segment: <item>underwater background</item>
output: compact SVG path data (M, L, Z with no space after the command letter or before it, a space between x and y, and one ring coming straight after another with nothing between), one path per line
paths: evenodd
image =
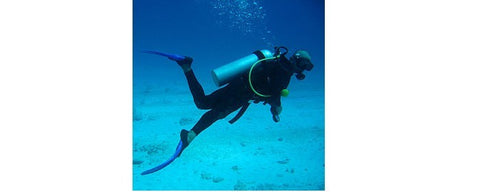
M359 191L377 192L394 191L479 191L480 157L477 152L480 145L480 92L478 88L480 57L480 27L475 25L480 17L477 1L361 1L329 1L326 5L326 52L325 91L323 93L322 20L315 1L209 1L40 1L2 1L0 8L2 28L0 32L0 85L2 92L0 103L1 191L115 191L148 190L233 190L296 189L346 192ZM198 136L177 160L164 169L142 177L141 172L160 164L172 155L181 129L189 129L204 112L195 108L182 72L174 62L160 56L140 54L138 49L149 49L193 56L195 60L193 67L209 94L216 88L209 73L211 69L247 55L256 49L272 49L271 44L288 46L292 50L304 48L311 52L315 65L304 81L292 80L290 96L283 98L283 110L280 123L273 123L267 106L252 104L243 117L233 125L227 123L231 116L217 122ZM326 130L323 121L324 108L328 109L325 115ZM132 106L135 111L132 121Z
M324 1L316 0L302 0L298 1L284 0L214 0L210 1L194 0L160 1L152 0L133 0L133 190L325 190L324 168ZM189 56L194 59L192 67L207 95L217 89L210 74L213 69L250 54L255 50L266 49L273 51L275 46L285 46L290 49L287 58L298 49L304 49L310 53L314 67L312 71L305 71L306 78L300 82L293 76L289 86L290 96L282 98L283 111L280 115L281 121L277 123L273 122L268 105L257 104L251 105L243 116L232 125L227 122L237 113L234 112L224 119L218 121L201 133L177 159L167 167L151 175L139 175L144 171L160 164L172 155L179 140L180 129L190 129L205 111L196 108L185 78L181 69L175 62L160 56L142 53L143 50L152 50Z

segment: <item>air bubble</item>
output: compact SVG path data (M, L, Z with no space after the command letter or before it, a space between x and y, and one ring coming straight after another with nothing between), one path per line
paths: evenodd
M267 34L266 29L264 29L265 23L264 19L266 15L262 5L261 6L262 1L252 0L211 0L210 3L211 7L216 11L217 19L216 23L222 23L233 29L240 30L240 32L246 35L250 33L259 34Z

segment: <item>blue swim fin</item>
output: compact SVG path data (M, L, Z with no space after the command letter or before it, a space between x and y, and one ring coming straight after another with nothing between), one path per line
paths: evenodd
M162 169L169 165L171 163L178 157L182 150L183 146L183 144L181 140L180 140L179 144L178 144L175 152L168 160L161 164L151 169L145 171L141 173L141 175L145 175L153 173Z
M149 50L145 50L141 52L152 54L163 56L167 57L168 59L176 61L180 61L185 59L185 56L178 55L176 54L172 54L164 53L156 51Z

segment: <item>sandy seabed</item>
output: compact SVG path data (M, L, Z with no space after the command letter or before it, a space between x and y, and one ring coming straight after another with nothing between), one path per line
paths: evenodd
M311 90L306 87L290 90L290 95L282 100L283 109L280 123L273 122L269 109L269 105L252 104L241 118L232 125L227 122L236 115L236 111L224 119L218 121L200 134L196 138L174 162L164 169L149 175L141 175L141 172L154 167L166 160L172 155L179 141L179 134L181 129L190 129L206 110L197 109L189 92L188 87L175 85L180 83L172 83L171 87L142 86L136 86L134 90L133 135L133 190L324 190L324 115L323 90Z

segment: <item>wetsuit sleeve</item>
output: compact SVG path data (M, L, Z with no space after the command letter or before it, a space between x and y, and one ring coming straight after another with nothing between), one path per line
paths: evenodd
M281 106L281 92L282 90L287 88L289 84L291 75L285 72L281 69L277 68L274 72L270 77L272 80L270 85L272 89L272 96L268 99L268 103L272 106Z
M280 102L280 98L279 96L277 100L277 98L272 98L272 100L273 102L268 103L271 105L270 110L271 113L274 121L277 122L281 121L280 120L279 115L281 113L282 109Z
M272 92L272 96L267 101L270 105L271 106L270 110L273 116L275 122L279 122L279 118L278 116L281 112L282 111L281 100L281 90L285 89L287 88L290 81L291 74L287 73L283 70L277 67L271 75L270 78L274 81L271 81Z
M272 96L268 101L268 103L272 106L281 106L281 100L280 95L272 95Z

